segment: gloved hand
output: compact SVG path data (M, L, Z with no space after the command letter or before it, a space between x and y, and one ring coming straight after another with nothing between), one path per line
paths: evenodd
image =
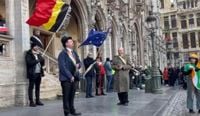
M193 70L194 69L191 69L187 72L190 74Z

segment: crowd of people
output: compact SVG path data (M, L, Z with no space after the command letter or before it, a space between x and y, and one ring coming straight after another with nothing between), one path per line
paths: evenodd
M93 98L96 94L96 96L106 95L104 88L105 88L107 93L112 92L116 92L118 96L119 101L118 105L128 106L129 101L128 98L128 90L135 87L140 90L140 89L144 89L147 76L151 73L149 67L141 67L143 66L134 67L129 58L125 53L123 48L118 48L118 55L113 58L113 60L109 60L111 59L107 57L104 63L102 56L98 54L95 59L91 51L83 61L80 60L78 55L74 49L73 51L74 45L72 37L66 37L64 36L61 40L64 49L60 53L58 58L59 72L59 79L61 84L63 97L63 107L65 116L68 116L69 114L77 116L82 114L77 112L74 106L74 101L77 83L80 81L81 77L84 77L86 84L86 98ZM170 65L162 71L158 68L161 76L161 84L172 87L178 85L182 85L184 89L187 89L187 106L190 113L194 113L193 106L194 99L193 98L193 92L196 96L197 100L197 108L200 114L200 91L194 87L194 84L192 84L192 79L194 74L200 70L200 63L197 55L193 54L189 56L189 63L184 66L180 67L173 67ZM35 107L38 105L42 106L43 104L40 99L40 86L42 79L41 77L44 76L44 72L43 68L45 64L44 63L44 59L39 51L39 47L43 47L42 46L41 42L36 42L36 40L39 40L39 32L34 30L34 34L31 38L31 49L27 51L25 57L27 68L27 77L29 80L29 86L28 90L29 102L31 107ZM83 66L85 70L83 76L81 74L79 69ZM35 102L33 96L33 90L35 86ZM93 88L95 88L95 95L93 93Z

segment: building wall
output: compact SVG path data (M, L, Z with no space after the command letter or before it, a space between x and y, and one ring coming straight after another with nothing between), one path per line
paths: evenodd
M166 41L169 43L171 43L171 47L168 48L168 52L169 56L168 59L168 63L172 64L175 66L179 66L187 62L189 53L194 52L199 54L199 47L198 32L200 31L200 27L198 26L197 25L197 13L199 13L199 2L198 0L196 5L194 1L194 5L193 9L191 4L190 2L188 6L186 0L178 0L173 3L174 5L173 9L170 4L172 3L168 1L165 1L165 6L167 6L163 9L161 9L162 13L162 20L163 34L168 33L170 34L170 40ZM194 42L196 46L197 47L192 48L191 45L192 41L188 34L188 42L184 43L183 42L182 34L187 33L189 34L193 32L195 32L195 38L196 42ZM176 32L177 34L178 48L174 48L173 45L174 41L175 43L173 36L172 38L172 33L173 33ZM171 15L175 15L176 17L176 21L177 25L176 28L172 28L171 21ZM171 29L166 29L164 26L164 17L167 16L169 17L169 28ZM183 15L184 16L186 17L187 27L184 29L182 29L181 23ZM193 14L194 16L194 25L189 25L189 15L190 15ZM183 48L184 44L188 44L190 46L187 48ZM185 1L185 5L184 7L184 3ZM164 39L166 39L165 36ZM188 1L191 2L193 1ZM177 55L178 53L178 57Z
M144 7L144 4L140 5L136 4L132 1L120 1L122 0L108 1L110 0L104 1L94 0L92 3L88 0L66 0L66 2L71 3L73 12L76 16L71 18L71 20L62 31L58 33L54 39L50 49L56 59L62 48L60 41L61 37L66 34L73 37L77 46L86 38L92 26L99 25L100 30L106 31L111 26L111 32L108 36L104 44L101 48L103 53L103 59L110 56L111 60L113 56L117 55L117 49L123 45L125 49L125 51L137 65L144 65L144 50L143 23L145 16L141 15L142 11L137 12L136 6L139 7ZM27 87L28 83L26 77L26 69L24 60L24 56L25 52L30 48L30 43L29 38L32 32L32 27L30 27L24 22L28 19L30 10L29 6L31 6L27 0L6 0L5 11L5 15L9 31L8 35L0 35L0 42L6 41L8 46L4 56L0 56L0 93L9 93L7 94L0 94L0 107L3 107L15 105L27 105L28 102L27 97ZM88 52L92 51L95 54L97 54L96 48L89 46L85 46L81 48L76 48L82 59L86 57ZM0 11L4 7L0 7ZM95 20L96 16L99 20ZM49 80L45 76L45 80ZM110 12L107 12L109 8ZM140 46L136 46L138 43ZM57 83L55 80L55 85ZM49 87L44 85L42 86ZM43 93L44 95L47 93Z

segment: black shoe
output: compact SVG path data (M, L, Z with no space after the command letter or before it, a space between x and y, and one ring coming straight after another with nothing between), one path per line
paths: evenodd
M92 95L90 95L90 97L95 97Z
M200 110L198 110L199 115L200 114Z
M116 104L118 105L122 105L124 104L120 102L118 103Z
M124 106L128 106L128 103L123 103L125 104L121 104Z
M189 109L189 113L196 113L192 110L194 109Z
M129 103L129 99L128 101L125 102L128 103Z
M36 104L34 102L30 102L30 105L28 106L32 107L36 107Z
M44 105L41 101L37 101L36 104L36 105L43 106Z
M93 98L90 96L86 96L86 98Z
M82 113L73 112L75 113L71 113L71 115L76 116L80 116L81 114Z
M105 96L107 94L103 93L101 94Z

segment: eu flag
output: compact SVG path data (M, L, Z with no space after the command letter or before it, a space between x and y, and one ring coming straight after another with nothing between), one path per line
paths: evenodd
M108 32L95 31L95 29L92 29L89 33L88 38L78 47L85 45L93 45L97 47L100 47L103 43L107 36Z

